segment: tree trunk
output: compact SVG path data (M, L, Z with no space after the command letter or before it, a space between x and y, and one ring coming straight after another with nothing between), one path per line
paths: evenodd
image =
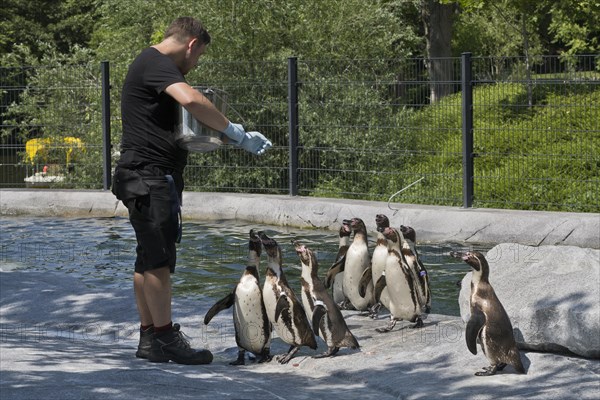
M436 0L423 0L422 5L421 14L424 25L426 40L426 48L428 61L427 65L430 81L430 102L435 103L445 96L454 92L454 83L452 82L454 75L454 66L451 58L451 44L453 21L453 17L455 8L455 4L441 4Z

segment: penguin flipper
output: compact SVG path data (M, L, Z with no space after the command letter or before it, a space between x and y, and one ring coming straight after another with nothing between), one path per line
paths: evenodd
M476 342L482 328L485 324L486 320L485 315L481 310L477 308L473 308L470 319L467 323L465 334L466 342L468 348L471 353L475 355L477 354L477 347Z
M385 274L383 274L378 280L376 283L374 292L375 300L378 304L380 301L381 294L386 285L387 285L386 280Z
M221 311L225 309L229 308L234 304L235 300L235 288L231 293L215 303L209 310L206 314L204 318L204 324L207 325L211 321L213 317Z
M289 312L290 305L289 304L287 296L288 295L282 294L279 298L276 305L275 314L275 321L278 321L280 316L282 312L286 310Z
M364 270L359 281L358 288L360 296L364 298L365 297L368 285L372 282L372 267L370 266Z
M325 287L327 288L331 287L331 285L336 275L344 271L345 263L345 254L343 257L338 260L331 266L326 275L326 277L324 283Z

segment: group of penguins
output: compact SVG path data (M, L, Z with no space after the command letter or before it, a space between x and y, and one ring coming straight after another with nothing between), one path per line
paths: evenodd
M344 220L340 228L338 253L324 280L318 276L318 262L314 252L305 245L294 239L293 244L302 266L300 301L288 283L282 267L282 251L275 239L268 237L265 232L249 231L248 262L239 282L229 294L213 305L205 315L204 323L208 324L217 313L233 306L233 316L238 355L231 365L244 365L246 350L257 356L259 362L271 361L270 346L272 329L290 347L287 353L276 357L277 361L284 364L290 361L302 346L317 349L316 335L321 337L327 345L327 351L314 357L327 357L335 355L341 347L360 348L357 339L350 331L340 309L364 311L374 319L383 306L390 311L390 323L386 326L376 330L381 333L391 331L398 320L407 320L415 323L414 327L422 327L424 315L430 312L431 296L427 272L419 258L415 246L415 231L409 227L402 226L400 230L390 227L389 220L385 215L379 213L376 217L377 233L377 243L372 256L369 251L366 225L360 217ZM264 283L261 288L258 268L263 246L267 256L267 263ZM332 293L328 290L333 285Z
M342 347L358 349L360 344L349 329L341 312L342 309L356 310L375 319L383 306L390 312L390 322L385 326L375 330L380 333L390 332L400 320L413 322L412 328L423 328L423 321L431 311L431 295L428 273L420 259L416 247L416 234L413 228L404 225L398 229L391 227L388 217L379 213L375 219L377 230L377 242L371 256L368 246L367 230L364 221L359 218L344 220L339 230L339 247L335 260L323 281L318 274L318 263L315 252L297 240L291 240L301 264L300 300L288 283L283 269L281 248L277 242L262 231L249 230L248 263L239 281L230 293L211 307L204 317L204 323L208 324L217 313L232 306L238 357L230 365L244 365L247 351L255 355L260 363L273 360L270 352L271 334L274 329L280 339L290 346L288 352L275 358L280 364L288 363L303 345L315 350L317 346L316 336L321 336L328 349L314 358L334 356ZM463 259L473 270L471 289L471 317L467 324L465 334L468 348L473 354L477 354L476 343L480 343L491 365L475 375L490 375L510 364L520 373L524 371L512 332L510 320L488 281L489 267L483 255L477 251L464 253L452 252L454 257ZM264 283L261 288L258 269L263 247L268 257Z

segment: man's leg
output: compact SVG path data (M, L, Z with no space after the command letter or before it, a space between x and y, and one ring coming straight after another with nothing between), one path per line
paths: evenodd
M145 281L143 273L134 272L134 290L136 302L141 324L143 326L150 326L154 324L151 313L146 302L144 290L144 283Z
M143 325L151 325L144 323L148 311L149 312L151 320L155 327L162 327L171 323L171 286L170 271L169 267L163 267L146 271L143 275L143 299L139 299L136 290L136 298L141 321Z
M136 352L136 357L140 358L147 359L151 350L151 346L154 335L154 325L151 313L146 302L144 290L144 274L139 272L134 272L134 292L141 326L140 327L140 338L137 351Z

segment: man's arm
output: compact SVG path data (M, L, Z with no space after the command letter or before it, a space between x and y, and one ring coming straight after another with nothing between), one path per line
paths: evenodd
M180 82L169 85L164 91L176 100L176 101L188 110L192 116L203 124L214 130L222 132L226 129L229 124L229 120L212 104L212 102L199 91L195 89L188 84L183 82Z

